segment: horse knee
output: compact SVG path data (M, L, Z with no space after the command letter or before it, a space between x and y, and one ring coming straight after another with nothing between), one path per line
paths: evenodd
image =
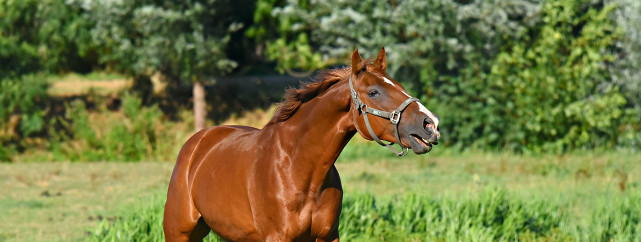
M189 241L200 241L208 235L211 230L202 217L201 217L194 228L191 232L189 236Z

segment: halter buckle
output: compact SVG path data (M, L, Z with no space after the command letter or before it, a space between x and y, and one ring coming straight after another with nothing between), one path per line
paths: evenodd
M395 125L399 123L401 115L401 112L397 111L392 111L390 115L390 119L391 123Z

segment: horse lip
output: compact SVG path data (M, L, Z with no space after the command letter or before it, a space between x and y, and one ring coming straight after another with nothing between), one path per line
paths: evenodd
M410 148L417 154L423 154L431 151L432 147L432 143L430 141L417 134L411 134L410 137Z

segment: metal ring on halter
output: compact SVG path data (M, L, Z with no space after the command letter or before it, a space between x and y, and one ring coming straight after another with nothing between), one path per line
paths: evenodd
M390 116L390 120L392 124L396 124L395 125L399 123L400 118L401 114L401 112L399 112L395 110L395 111L392 112Z

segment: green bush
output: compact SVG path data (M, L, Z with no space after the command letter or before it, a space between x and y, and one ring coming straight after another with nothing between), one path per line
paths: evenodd
M20 140L34 133L42 131L45 125L45 118L46 110L42 108L42 105L47 99L46 91L48 86L45 77L41 75L26 75L19 78L0 80L0 161L5 161L10 160L10 153L15 150Z
M49 148L52 153L52 159L57 160L84 161L130 161L153 160L173 160L176 150L180 146L184 135L182 130L174 128L175 124L164 119L161 111L156 105L149 107L144 107L140 98L126 93L123 97L121 111L110 115L106 111L101 114L93 114L94 116L101 115L102 121L99 117L92 118L83 101L76 100L67 105L65 117L56 120L65 128L61 131L51 130L52 141Z
M26 73L38 72L40 68L40 60L37 53L36 47L25 42L20 41L19 39L13 36L0 36L0 62L2 65L0 68L0 77L7 78L16 77Z

